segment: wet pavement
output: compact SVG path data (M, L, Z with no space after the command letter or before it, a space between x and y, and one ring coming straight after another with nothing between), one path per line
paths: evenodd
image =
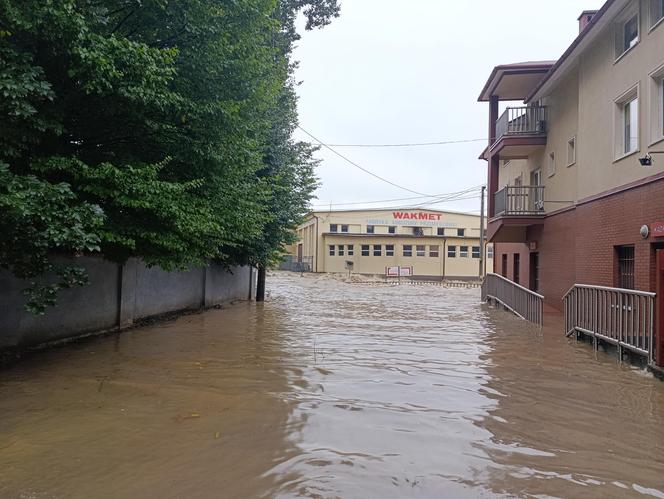
M664 383L589 346L566 339L556 321L542 331L506 313L479 304L479 289L448 289L437 286L347 284L322 276L279 274L268 278L269 300L263 304L239 304L170 322L41 352L0 371L0 498L24 499L318 497L366 498L419 497L664 497Z

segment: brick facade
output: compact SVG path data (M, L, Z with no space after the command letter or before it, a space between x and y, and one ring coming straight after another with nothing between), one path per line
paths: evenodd
M655 261L656 249L664 249L664 238L641 238L640 227L664 220L664 178L649 183L589 201L582 201L573 208L546 217L544 224L531 226L527 232L528 242L536 242L540 264L540 293L544 295L547 304L557 309L562 310L562 297L574 283L617 287L617 246L634 245L634 286L636 290L656 291ZM511 243L496 243L495 248L494 271L500 275L503 253L508 255L508 278L513 279L513 253L520 252L521 268L520 284L530 287L527 279L530 249L525 244Z

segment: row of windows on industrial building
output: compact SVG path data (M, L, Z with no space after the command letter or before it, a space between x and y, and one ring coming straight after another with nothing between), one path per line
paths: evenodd
M341 232L342 233L349 233L349 225L345 224L330 224L330 232L335 233ZM424 231L422 227L411 227L413 235L420 236L424 236ZM456 231L455 235L459 237L465 237L465 228L460 228L458 229L448 229ZM366 225L366 234L375 234L375 225ZM452 235L451 233L446 234L445 228L437 228L437 236ZM388 226L388 234L396 234L396 226Z
M407 257L426 257L428 252L428 257L438 258L440 254L438 245L403 245L402 250L402 256ZM383 245L360 245L361 256L390 257L395 255L395 245L384 245L384 253L383 250ZM480 258L480 246L459 246L457 255L457 246L452 245L447 247L447 256L454 259L458 256L461 258ZM354 256L354 245L329 245L329 256ZM489 246L487 252L487 258L493 258L493 248Z

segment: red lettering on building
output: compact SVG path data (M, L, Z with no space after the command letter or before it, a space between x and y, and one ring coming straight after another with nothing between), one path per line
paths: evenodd
M394 219L402 219L421 220L440 221L442 216L441 214L427 213L412 213L396 211L392 213Z

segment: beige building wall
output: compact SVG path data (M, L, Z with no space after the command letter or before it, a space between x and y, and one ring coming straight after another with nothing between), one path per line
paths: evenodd
M387 266L412 266L414 276L473 278L479 275L480 260L477 251L473 255L473 247L480 248L479 216L450 212L416 209L412 210L382 210L313 212L298 229L299 242L294 245L292 251L293 258L311 259L313 272L348 273L348 262L352 262L352 272L359 274L384 275ZM487 245L486 253L492 258L493 245ZM395 212L405 216L417 216L418 218L395 218ZM492 260L487 259L487 268L492 269ZM421 235L414 235L414 227L421 231ZM368 232L367 226L373 226L373 233ZM463 230L463 236L459 236L458 230ZM395 233L389 233L392 226ZM336 233L332 228L336 224Z
M664 171L664 155L654 156L653 166L644 169L637 160L651 150L664 150L664 95L658 82L664 74L664 22L650 29L650 0L631 0L614 21L628 11L639 11L639 42L620 57L616 59L616 22L610 23L578 58L573 65L539 101L547 107L547 144L524 160L513 160L499 171L499 187L514 185L516 177L522 175L523 185L530 185L530 173L540 168L542 183L545 187L545 209L547 213L569 206L583 199ZM618 151L621 131L619 98L632 90L638 92L639 126L637 151L625 156ZM575 161L568 161L568 142L574 138ZM549 172L549 156L553 152L555 160L555 173Z

